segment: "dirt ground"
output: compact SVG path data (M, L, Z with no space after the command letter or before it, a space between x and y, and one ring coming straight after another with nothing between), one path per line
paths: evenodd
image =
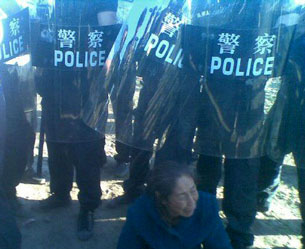
M92 239L87 242L81 242L76 239L76 222L79 206L77 199L77 194L78 190L75 184L73 188L72 195L73 202L72 206L66 208L62 208L49 212L43 212L38 209L38 204L39 200L46 198L49 190L48 185L47 155L44 151L43 171L43 175L46 179L46 183L42 185L20 184L18 187L18 195L23 205L23 211L18 221L23 237L23 249L115 249L117 241L120 231L125 220L126 206L116 209L109 210L102 204L95 214L95 233ZM300 248L300 229L301 221L298 208L299 202L297 188L296 171L292 160L289 156L283 169L281 185L276 197L273 201L270 211L266 214L258 213L256 222L253 227L255 235L255 241L254 248ZM110 136L107 139L106 151L108 156L108 163L103 169L101 174L102 178L101 185L103 191L102 202L103 204L109 199L122 193L122 183L123 179L118 179L113 176L114 160L110 157L114 155L114 144ZM220 185L218 197L221 201L222 195L222 188Z

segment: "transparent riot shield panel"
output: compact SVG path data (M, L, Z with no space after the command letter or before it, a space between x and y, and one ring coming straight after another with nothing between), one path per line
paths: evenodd
M280 130L283 117L283 102L287 93L287 88L283 81L283 77L296 27L300 17L301 6L294 1L266 1L262 0L248 1L203 1L191 0L185 10L187 17L183 32L183 47L185 54L184 66L189 75L195 75L199 76L200 91L196 106L192 111L197 113L196 122L195 151L204 155L231 158L255 158L266 154L266 150L280 154L280 148L271 148L281 134ZM187 113L186 117L192 113Z
M90 100L87 104L85 119L88 125L102 132L106 131L114 137L117 142L135 148L149 151L161 148L165 140L176 130L180 107L184 105L194 89L199 86L198 82L191 77L187 77L183 72L183 51L181 47L181 29L184 17L183 10L186 1L151 1L135 1L126 22L122 27L114 46L106 62L106 66L100 76L105 85L96 84L90 93ZM194 133L194 129L185 126L185 136L181 136L192 144L192 137L190 133ZM104 92L110 94L110 100L105 104L101 97ZM109 110L108 120L106 117Z
M114 0L108 1L104 0L100 1L75 1L57 0L54 1L38 4L37 13L37 18L32 23L32 48L31 53L33 66L37 67L37 73L36 82L37 90L42 98L42 112L45 120L47 141L60 142L76 142L97 140L104 136L88 126L83 122L84 106L87 101L93 82L104 83L99 81L99 75L104 65L121 25L117 20L118 1ZM102 101L107 102L107 95L104 95Z
M304 170L305 148L305 120L304 111L305 89L305 74L304 69L305 57L303 51L305 44L305 29L304 8L295 33L295 35L291 45L291 49L288 62L284 72L282 85L283 91L281 98L281 102L279 101L273 111L273 120L266 120L270 122L269 140L266 147L267 154L273 159L278 159L280 155L290 153L292 153L296 165L298 169L299 179L302 179Z

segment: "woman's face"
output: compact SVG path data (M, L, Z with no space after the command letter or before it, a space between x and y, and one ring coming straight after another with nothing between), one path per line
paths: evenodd
M192 216L196 207L198 198L198 194L194 181L191 177L187 176L180 176L182 177L178 178L172 194L169 197L165 204L167 206L169 213L172 217L176 217L180 216L184 217L188 217Z

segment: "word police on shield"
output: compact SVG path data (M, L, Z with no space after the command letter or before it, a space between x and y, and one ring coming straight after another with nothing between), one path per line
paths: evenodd
M40 31L39 45L34 48L32 53L33 59L33 65L43 67L69 69L77 69L101 67L103 66L121 25L114 25L103 27L77 27L59 26L51 28L43 24ZM47 61L46 58L50 58Z
M276 30L254 30L250 32L242 30L239 31L211 28L208 34L204 28L189 25L185 27L185 31L188 35L186 39L187 40L185 45L187 58L192 58L193 62L185 61L189 69L191 66L197 73L212 77L218 77L222 78L227 76L239 78L251 78L263 76L275 76L275 68L282 63L281 58L277 52L279 46L284 44L276 34ZM204 47L209 47L209 50L205 50Z
M17 57L27 51L29 46L29 13L28 9L25 9L20 12L14 15L2 20L2 26L0 30L2 39L0 41L0 62L5 62L12 59Z

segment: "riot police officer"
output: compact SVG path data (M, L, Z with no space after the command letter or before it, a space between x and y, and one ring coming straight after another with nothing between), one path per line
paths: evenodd
M14 213L2 188L0 186L0 248L7 249L21 249L21 235L14 218ZM6 106L4 94L2 86L2 82L0 82L0 174L2 177L3 169L3 160L6 132Z
M35 109L34 100L36 96L34 81L34 71L29 60L29 56L28 54L21 56L21 52L14 55L20 57L14 58L15 62L1 62L1 70L0 80L2 85L6 103L6 134L4 138L3 169L0 179L0 183L2 190L15 212L20 206L17 200L16 193L16 187L20 182L24 172L31 150L33 151L35 136L32 124L26 120L25 111ZM16 2L12 2L12 3L1 5L1 9L8 17L7 21L13 15L18 14L18 20L20 20L20 26L27 27L29 23L28 12L25 11L17 13L20 9ZM8 42L15 37L8 36L6 31L3 43ZM25 43L23 48L26 48L28 42L23 33L22 35Z
M305 135L304 131L305 121L304 111L305 87L305 78L304 65L305 59L303 55L300 51L304 49L305 41L304 10L302 10L294 38L291 47L287 63L282 80L283 85L279 92L279 96L267 121L268 134L266 146L266 150L268 158L273 161L268 163L271 170L267 170L265 175L260 175L259 182L264 182L263 193L268 200L265 204L267 210L274 194L278 185L281 171L281 164L285 155L292 152L296 166L297 172L298 187L300 202L300 211L302 220L301 231L301 242L304 249L305 243L305 186L304 182L305 176ZM278 126L278 130L273 128ZM262 211L267 211L263 209Z
M50 185L51 196L40 203L40 207L46 210L69 205L71 201L70 192L72 188L74 172L74 167L76 171L76 180L79 190L78 198L80 203L80 210L77 227L77 235L80 240L87 240L92 236L94 220L93 213L95 209L99 206L101 193L100 184L100 168L103 160L104 136L90 128L82 121L81 115L84 104L88 98L88 93L90 89L90 83L97 78L101 68L99 67L70 70L64 69L41 69L41 75L38 79L37 89L42 98L42 111L45 118L47 144L49 157ZM107 26L116 23L116 19L117 1L75 1L59 0L55 2L55 8L51 18L51 23L67 31L76 27L76 30L92 26ZM96 66L97 63L93 62L94 57L90 55L90 66ZM103 52L100 52L99 66L103 64L101 61ZM56 57L59 65L59 57ZM64 35L61 39L66 39ZM85 62L82 65L84 68Z
M233 248L246 248L253 244L254 238L251 227L255 219L256 209L257 180L260 163L260 159L264 154L264 115L274 103L274 99L270 90L268 79L282 74L295 26L291 23L286 26L281 16L286 14L284 1L214 1L204 4L195 0L192 3L190 24L186 29L186 59L190 72L201 74L201 98L197 136L195 147L200 156L197 165L199 180L198 188L216 194L217 187L222 173L222 165L224 165L224 191L223 210L228 220L227 231L230 237ZM268 11L268 15L262 18L260 8ZM268 45L269 51L262 45L261 40ZM281 30L282 36L277 36L277 30ZM265 37L261 36L260 31L265 33ZM277 42L276 53L275 50L275 38ZM258 71L258 62L261 67Z

